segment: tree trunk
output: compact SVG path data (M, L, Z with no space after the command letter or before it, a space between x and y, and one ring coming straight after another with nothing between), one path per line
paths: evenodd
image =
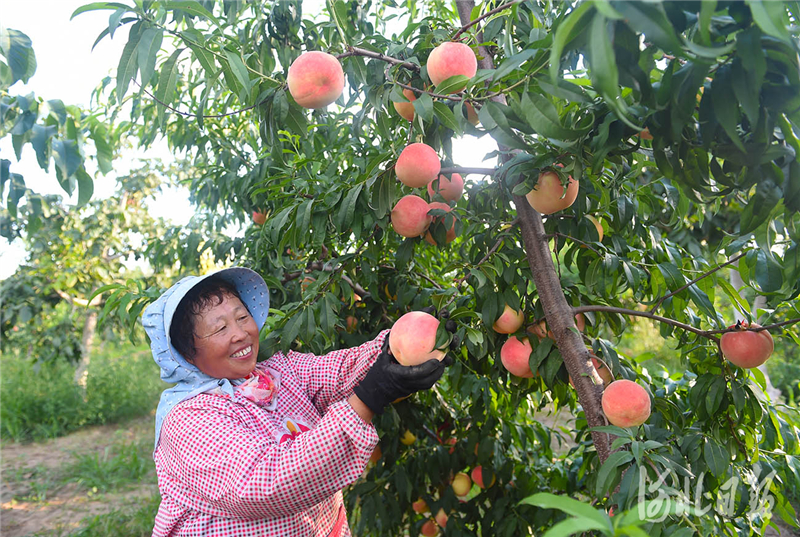
M81 341L81 359L75 373L74 380L77 384L85 389L90 361L92 345L96 331L98 313L96 309L90 308L87 312L84 324Z
M781 391L774 387L770 379L767 369L767 364L765 363L757 367L763 374L765 378L767 387L766 392L773 401L777 401L782 395ZM739 272L735 269L730 269L730 283L737 292L745 285ZM756 317L758 309L766 307L766 298L762 295L757 295L754 300L752 305L751 312ZM736 321L741 321L745 318L738 309L734 307L734 313Z
M588 351L575 325L573 312L565 297L549 248L541 215L530 206L525 197L514 196L514 203L516 207L527 257L544 311L548 326L553 332L556 344L563 357L567 369L575 384L579 401L585 413L589 427L595 427L607 425L601 406L602 382L590 359ZM611 435L592 432L592 438L601 463L610 455ZM469 24L475 0L455 0L462 26ZM478 52L483 58L478 61L479 68L490 69L494 67L490 55L484 46L478 46ZM499 95L492 98L495 102L506 104L505 96ZM482 32L477 31L477 42L483 42ZM498 144L500 150L506 152L510 149ZM507 153L500 158L506 161L511 158Z

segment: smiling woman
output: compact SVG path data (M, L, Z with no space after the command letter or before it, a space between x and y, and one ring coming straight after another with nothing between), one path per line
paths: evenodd
M434 385L452 359L406 367L397 363L388 351L388 329L359 347L334 351L323 356L293 352L277 354L258 364L259 330L264 326L269 308L269 291L263 279L250 269L235 267L204 276L188 276L172 286L146 309L143 320L162 379L176 385L164 391L156 416L154 455L162 500L152 535L204 535L208 534L350 536L341 489L360 477L379 439L371 418L394 400Z

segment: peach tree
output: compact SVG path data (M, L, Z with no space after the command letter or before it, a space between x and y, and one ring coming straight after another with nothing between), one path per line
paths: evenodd
M186 181L202 226L173 230L149 248L154 265L195 268L201 252L257 269L271 286L273 312L263 334L265 355L288 347L318 352L365 341L407 312L433 305L457 325L457 360L434 390L397 403L376 421L382 440L374 462L346 495L355 533L366 535L432 534L461 535L572 534L677 536L762 534L777 518L796 525L791 496L800 486L797 410L765 395L765 378L752 361L725 358L720 341L766 361L774 345L796 345L800 280L800 76L797 2L624 2L611 0L550 2L399 1L239 2L137 0L133 3L95 2L75 11L108 10L110 23L99 36L127 40L105 103L111 114L124 114L127 133L144 148L164 138L175 153L191 158L195 170ZM681 366L670 371L618 348L635 319L657 325L663 342ZM480 168L460 166L452 149L468 137L495 163ZM116 296L116 307L124 313L152 298L133 288ZM568 428L549 427L538 419L546 408L575 414ZM219 235L227 225L242 225L245 231L234 239ZM726 280L733 267L744 284L737 289ZM623 385L603 398L610 375ZM619 419L633 402L641 404L628 420ZM750 303L758 296L766 304L753 312ZM734 327L734 311L748 322ZM436 344L448 344L443 328Z

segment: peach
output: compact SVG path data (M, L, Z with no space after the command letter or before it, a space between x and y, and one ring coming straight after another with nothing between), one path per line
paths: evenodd
M642 140L653 140L653 137L648 128L643 129L638 135Z
M435 349L436 334L440 321L435 317L427 313L419 311L413 311L405 314L394 323L389 334L389 347L396 360L402 365L409 366L419 364L431 359L442 360L445 355L445 351Z
M725 333L721 336L720 347L724 357L735 365L744 368L754 368L763 364L771 355L774 349L774 342L772 336L767 330L755 332L747 329L760 327L757 323L748 324L745 320L729 327L737 330Z
M347 316L345 320L346 322L346 330L351 333L355 330L358 324L358 319L355 317L351 315L352 316Z
M497 320L493 323L492 328L497 332L501 334L511 334L517 331L522 325L524 321L524 315L519 311L515 310L506 304L502 313Z
M400 442L404 445L409 446L413 444L416 440L416 436L410 431L406 430L400 440Z
M266 218L267 220L266 214L256 211L252 211L252 219L255 224L259 225L263 225L266 221Z
M451 207L445 203L439 202L431 202L429 205L429 209L440 209L450 213ZM446 231L446 242L449 243L453 241L456 235L455 230L455 219L453 222L449 230ZM429 230L424 239L429 243L435 246L437 244ZM444 216L439 217L432 217L432 224L438 221L444 222Z
M569 176L566 192L558 175L551 171L548 171L540 173L536 187L527 194L526 197L530 205L541 214L551 214L567 208L573 204L577 197L579 186L579 182Z
M500 355L503 366L513 375L524 378L532 378L534 375L529 364L529 359L532 349L530 342L527 338L518 339L512 335L501 347Z
M414 107L412 101L416 100L415 92L408 89L403 89L402 94L407 98L409 102L393 102L393 106L399 115L408 121L413 121L414 115Z
M537 323L528 327L527 332L532 334L536 336L540 341L548 337L548 332L545 320L542 320Z
M441 508L440 508L435 517L437 524L443 528L445 528L448 520L448 516L445 511Z
M429 145L422 143L412 143L405 147L399 156L394 168L398 179L407 186L414 188L425 187L438 176L441 168L441 163L439 157L434 149Z
M316 281L316 279L312 277L308 276L301 281L301 290L304 294L308 288L312 283Z
M454 477L451 485L457 497L458 496L464 496L468 494L472 486L472 481L466 473L460 472Z
M477 71L477 59L474 53L470 47L462 43L450 42L445 42L436 47L430 54L426 65L428 74L434 85L438 85L445 80L453 76L459 75L463 75L469 78L474 77Z
M613 382L605 387L601 400L603 411L611 424L621 427L638 426L646 422L651 413L651 403L649 395L643 387L630 380L622 379Z
M453 454L455 450L455 446L457 443L457 439L452 437L447 439L443 444L451 446L448 451L449 454Z
M606 386L613 382L613 376L611 372L594 354L590 352L591 360L594 367L603 381L603 384ZM574 388L574 384L570 376L569 381L570 385Z
M488 486L484 486L483 473L482 465L481 467L480 465L473 468L471 472L471 476L472 480L478 487L482 489L491 487L496 481L495 475L491 472L491 481Z
M439 532L439 528L438 528L433 520L429 520L422 524L421 531L422 536L429 537L433 537L437 536Z
M425 500L420 497L418 500L412 503L412 508L416 513L420 514L429 511L429 508Z
M443 175L439 175L437 188L434 190L434 181L427 184L427 189L430 198L432 201L436 193L442 196L447 202L454 201L458 201L462 196L464 188L464 182L462 176L454 172L449 180Z
M319 51L310 51L302 54L289 66L287 77L287 82L290 94L299 105L305 108L312 109L322 108L335 101L342 94L344 86L344 75L342 67L338 59L333 55Z
M471 103L467 102L466 101L465 106L467 114L467 118L468 122L475 126L479 125L479 117L474 107Z
M410 238L422 235L428 228L431 222L432 218L427 214L430 209L428 203L420 197L415 195L406 195L397 202L391 213L391 219L392 225L396 232L402 236Z

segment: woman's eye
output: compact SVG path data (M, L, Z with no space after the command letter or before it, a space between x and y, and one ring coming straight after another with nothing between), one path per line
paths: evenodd
M238 320L240 321L247 320L248 318L248 317L246 314L245 316L241 316Z

